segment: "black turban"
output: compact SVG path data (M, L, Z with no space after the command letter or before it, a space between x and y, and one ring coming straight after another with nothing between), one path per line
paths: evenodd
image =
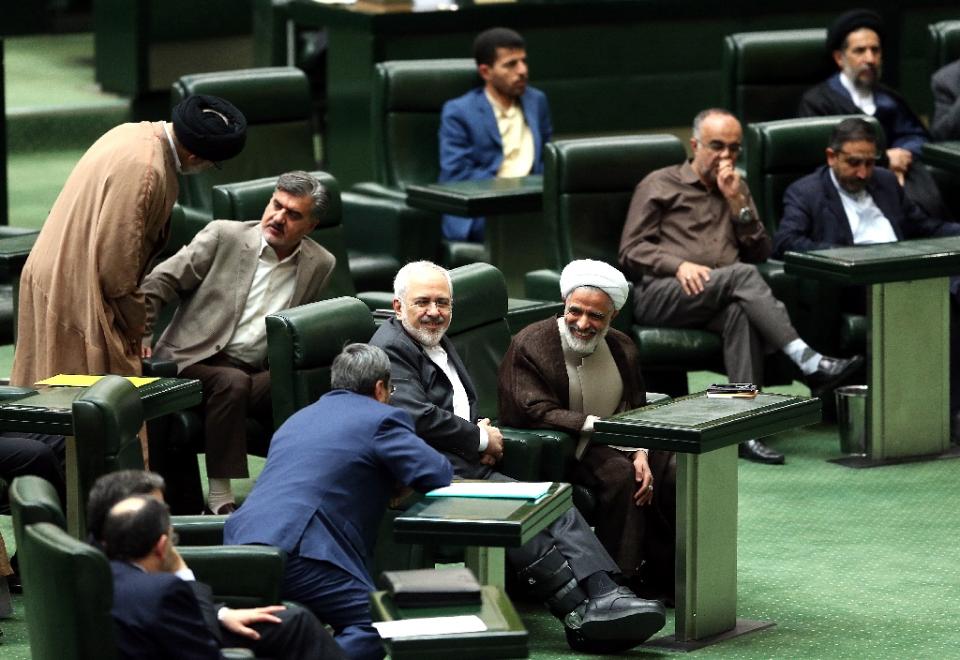
M831 52L842 49L843 42L850 33L859 29L865 28L875 31L882 39L883 23L881 16L875 12L865 9L855 9L843 14L833 21L827 30L826 44L827 50Z
M195 94L188 97L175 106L172 113L172 121L177 139L183 147L195 155L206 160L218 162L232 158L241 152L245 143L247 122L243 114L229 102L216 96Z

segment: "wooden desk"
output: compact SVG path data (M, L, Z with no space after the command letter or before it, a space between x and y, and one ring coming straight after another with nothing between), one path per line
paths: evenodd
M950 237L785 254L786 273L843 284L868 286L868 386L867 420L868 460L856 462L856 466L877 465L907 457L943 454L949 447L949 344L950 310L948 274L960 274L960 237Z
M497 658L525 658L528 654L527 642L528 634L511 602L502 589L485 584L481 589L481 605L434 608L397 608L387 591L379 591L371 594L371 607L373 619L377 621L392 621L402 619L443 616L478 615L489 628L484 632L449 635L420 636L383 641L392 660L421 660L425 658L443 658L454 657L459 660Z
M691 650L769 626L774 623L744 620L736 618L737 474L737 443L818 422L821 416L819 399L760 393L755 399L709 399L703 392L624 413L595 423L593 441L623 446L640 446L677 452L677 527L675 593L676 601L675 635L654 640L647 645Z
M541 213L543 198L543 179L539 174L526 177L440 183L407 186L407 204L412 207L442 213L465 216L486 216L485 241L493 263L504 275L511 295L520 296L523 289L523 279L526 272L555 265L546 251L546 242L543 238L544 229Z
M482 583L504 587L505 581L504 569L505 547L520 547L551 524L572 506L572 487L565 483L554 483L543 497L534 502L526 500L452 497L448 498L425 498L394 520L394 538L401 543L430 543L466 546L466 563Z

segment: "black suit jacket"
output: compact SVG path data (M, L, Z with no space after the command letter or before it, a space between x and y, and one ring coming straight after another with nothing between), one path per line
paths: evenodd
M943 67L933 74L931 81L931 87L935 103L930 132L935 140L955 140L960 139L960 59Z
M218 660L222 657L217 639L211 631L198 600L198 594L190 584L175 575L167 573L148 573L129 563L111 560L114 591L112 614L120 658L141 660L165 660L172 658L187 660ZM200 596L204 594L203 585L198 584Z
M392 318L378 328L370 343L385 350L391 362L391 380L396 389L390 403L408 411L413 418L417 435L449 458L458 476L476 477L488 469L479 463L480 455L479 451L480 431L475 423L477 399L476 391L465 367L449 339L445 336L439 345L445 350L465 389L470 406L470 422L453 414L453 391L451 382L443 371L426 354L421 344L407 333L398 319Z
M839 195L830 177L830 169L825 164L811 174L796 181L786 191L784 197L784 213L774 237L774 255L781 258L786 251L801 252L832 247L853 245L853 236ZM960 224L930 218L904 194L892 172L877 167L867 186L867 191L891 224L898 240L927 237L960 235Z

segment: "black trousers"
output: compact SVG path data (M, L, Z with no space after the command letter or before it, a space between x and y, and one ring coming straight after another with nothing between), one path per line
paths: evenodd
M51 483L58 493L62 506L66 507L66 491L64 466L65 458L65 436L18 432L2 432L0 436L0 477L9 483L18 476L29 475L39 476Z

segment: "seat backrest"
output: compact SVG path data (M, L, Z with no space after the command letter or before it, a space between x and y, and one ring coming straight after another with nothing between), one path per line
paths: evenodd
M960 58L960 20L946 20L928 25L928 30L930 37L930 45L929 56L932 73L943 66Z
M836 66L825 47L826 29L819 28L738 33L724 37L722 60L722 71L724 90L724 106L745 123L795 117L800 99L804 92L836 71Z
M30 614L27 619L31 659L36 660L90 660L95 658L109 660L117 656L111 615L112 599L112 576L107 558L97 549L72 537L55 523L39 522L25 526L17 551L27 608Z
M475 263L450 270L453 287L454 315L447 336L451 339L468 372L476 390L478 399L478 416L495 419L497 415L497 371L510 342L511 334L506 320L507 308L507 289L504 277L498 269L486 263Z
M305 74L295 67L265 67L206 73L183 76L171 87L171 100L174 105L191 94L212 94L229 100L245 115L248 124L245 148L240 155L223 163L222 170L214 169L198 174L180 177L181 184L179 202L185 206L210 214L212 209L211 190L214 185L278 175L293 169L313 170L317 165L313 146L312 105L309 84Z
M296 411L314 402L330 389L330 370L333 360L347 343L369 341L375 330L372 314L367 306L355 298L344 296L305 305L267 316L266 321L274 421L276 428Z
M24 475L14 479L9 488L9 497L13 523L15 539L18 547L22 546L22 535L26 526L41 522L54 524L62 529L67 530L67 526L62 505L53 485L44 479L34 475Z
M124 469L144 469L140 440L138 435L144 420L142 403L136 389L127 379L114 375L107 375L85 391L72 404L73 426L77 449L77 462L80 502L85 503L95 480L104 474ZM85 534L85 507L81 506L79 535L82 539Z
M670 135L643 135L554 141L545 147L544 184L544 219L550 266L558 271L573 260L587 258L600 260L617 266L619 241L634 188L650 172L660 168L681 163L686 157L685 149L677 137Z
M433 183L439 178L439 148L438 135L441 111L446 102L481 84L474 61L470 59L438 59L430 60L388 61L375 64L372 115L373 121L374 169L377 182L388 186L402 189L408 184Z
M331 174L314 170L313 175L317 177L329 192L329 208L309 236L336 257L336 266L323 294L326 297L353 295L356 291L351 277L342 221L342 206L339 183ZM213 217L220 219L251 220L260 218L276 187L278 175L262 178L218 185L212 189Z
M775 232L783 212L783 195L787 187L797 179L810 173L826 162L825 150L834 127L847 116L825 116L810 118L792 119L749 124L746 129L745 143L747 179L761 219L772 237ZM883 130L874 118L864 115L858 116L872 123L877 131L879 140L878 153L883 153L885 140Z

